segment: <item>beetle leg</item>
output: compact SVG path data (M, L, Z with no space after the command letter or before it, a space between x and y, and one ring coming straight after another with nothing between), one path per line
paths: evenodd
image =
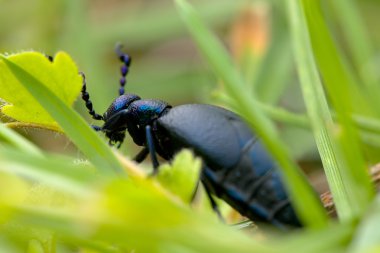
M91 125L91 128L98 132L99 131L103 130L102 129L101 127L95 125Z
M204 183L203 185L208 198L210 202L212 208L222 222L226 222L225 221L222 215L221 214L220 210L215 200L211 194L210 190L206 184Z
M145 147L132 159L138 163L141 163L144 159L145 161L145 159L149 153L149 149L146 147Z
M158 171L159 163L157 159L157 158L154 145L152 133L150 124L145 127L146 133L146 144L149 151L150 155L153 165L153 170L154 168L152 175L156 175Z

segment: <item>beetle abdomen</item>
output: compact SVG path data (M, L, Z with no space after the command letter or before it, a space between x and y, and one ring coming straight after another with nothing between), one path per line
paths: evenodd
M275 163L270 158L262 145L260 141L250 141L246 150L242 155L238 163L232 168L227 169L223 171L216 171L210 167L206 167L203 172L202 181L209 186L217 196L223 199L242 214L254 221L263 221L270 222L279 226L289 225L299 227L301 224L292 207Z
M284 225L301 226L299 221L290 203L275 162L269 155L261 143L254 135L245 123L234 113L215 106L194 104L195 105L184 105L172 108L169 112L158 119L157 124L159 131L165 138L157 137L162 150L169 150L174 153L183 148L191 148L199 156L203 158L204 166L202 180L214 194L223 199L242 214L255 221L267 221L279 226ZM173 154L164 154L169 157Z

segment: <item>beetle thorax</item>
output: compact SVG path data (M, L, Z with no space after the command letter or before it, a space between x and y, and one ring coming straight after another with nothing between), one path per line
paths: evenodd
M141 129L141 127L145 127L147 125L151 125L154 120L158 118L159 118L166 108L172 107L165 102L160 100L153 100L147 99L145 100L137 100L130 104L131 105L127 108L133 116L134 121Z

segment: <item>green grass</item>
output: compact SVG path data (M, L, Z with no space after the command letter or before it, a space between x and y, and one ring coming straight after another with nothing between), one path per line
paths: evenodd
M148 86L152 95L160 96L167 91L159 85L172 89L180 84L182 93L190 93L195 90L210 94L210 84L195 86L187 79L221 84L217 90L216 101L238 112L261 138L271 154L279 163L294 206L305 226L302 230L284 232L261 228L257 231L245 232L220 222L210 208L201 190L201 200L192 206L189 203L199 175L200 162L187 152L180 153L171 165L165 164L157 178L147 177L144 169L132 163L123 155L111 149L72 107L73 100L69 98L78 96L80 83L76 68L67 63L55 71L42 54L26 52L0 58L0 85L10 90L0 94L1 99L12 103L22 113L6 114L21 122L1 124L0 130L0 252L114 252L258 252L262 253L291 252L377 252L379 248L380 205L379 197L375 195L368 171L370 161L376 160L380 150L380 121L378 117L379 81L374 71L376 50L354 1L339 1L291 0L285 2L267 1L273 12L278 14L271 25L272 40L265 54L258 60L248 53L246 61L232 58L225 46L209 26L214 28L231 22L230 13L236 13L241 5L222 0L217 9L213 3L194 2L194 7L185 0L177 0L166 3L169 7L159 11L150 8L144 15L115 15L124 11L115 9L110 22L98 23L83 19L86 7L85 2L56 1L50 5L51 13L68 14L62 22L69 30L51 37L47 36L50 26L42 16L39 24L43 23L41 36L49 37L46 47L57 45L69 45L68 50L88 71L90 90L97 109L105 107L118 88L100 87L100 82L109 83L102 66L105 53L124 32L132 36L129 46L139 54L155 43L163 43L185 35L187 29L202 59L196 58L194 65L183 63L183 58L165 58L160 54L138 58L133 67L140 75L131 73L129 90L135 89L134 80L142 81L143 85L136 89L144 93ZM329 218L320 202L283 139L278 123L285 127L306 129L313 136L336 207L338 218ZM46 151L11 129L20 127L53 130L65 134L75 145L79 153L76 157ZM300 112L280 106L286 92L291 93L301 94L306 109ZM8 29L0 23L0 33ZM40 8L49 2L40 0ZM117 85L116 70L112 81ZM10 17L17 26L17 16ZM0 20L6 13L0 9ZM292 76L293 67L297 73L297 77ZM290 137L303 143L296 135ZM22 9L19 15L28 15ZM172 91L173 97L181 94ZM150 33L152 27L158 32Z

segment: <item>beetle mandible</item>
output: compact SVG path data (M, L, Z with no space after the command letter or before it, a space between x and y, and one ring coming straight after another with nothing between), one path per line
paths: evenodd
M116 52L122 64L121 71L119 97L115 99L104 114L100 115L95 112L86 89L86 81L83 72L82 98L85 102L88 110L93 119L105 121L102 126L92 126L97 131L104 132L110 144L120 147L127 131L135 143L143 148L136 156L134 160L141 163L149 154L153 164L155 174L158 168L157 154L166 160L170 160L179 151L184 148L189 148L203 160L201 179L213 208L217 211L217 206L212 194L223 199L243 215L256 222L269 222L280 227L298 227L302 226L291 204L282 181L276 162L269 155L261 142L238 115L230 111L216 106L201 104L187 104L174 107L163 101L148 99L142 99L138 96L130 93L124 94L126 78L131 62L130 56L122 52L120 44L116 48Z

